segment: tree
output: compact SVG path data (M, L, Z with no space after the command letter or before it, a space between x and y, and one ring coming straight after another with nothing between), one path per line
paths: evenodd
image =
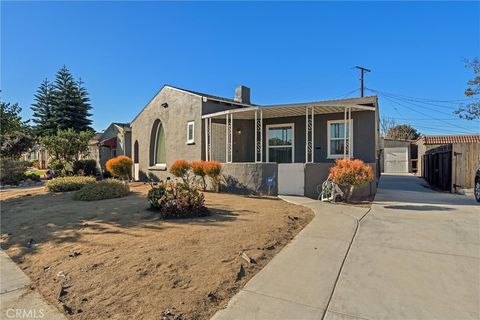
M91 130L90 126L92 122L89 118L92 115L88 112L91 108L89 101L88 94L81 81L76 82L69 70L64 65L57 73L54 85L54 97L55 95L54 116L59 130L63 130L72 128L76 131L80 131Z
M88 93L81 80L76 81L68 69L64 66L57 72L55 82L51 83L46 80L40 85L35 96L35 102L32 106L34 121L36 125L37 132L39 136L55 135L58 130L65 130L71 128L78 132L83 131L91 130L91 107Z
M468 87L466 89L464 93L466 97L473 99L472 102L465 105L461 105L454 113L458 115L461 118L471 120L478 118L480 118L480 100L478 96L480 93L480 60L477 56L470 61L466 60L466 67L471 68L474 73L474 78L467 82Z
M55 134L57 130L57 120L54 114L55 101L54 92L54 88L52 84L46 79L45 79L37 90L37 92L34 97L35 102L32 106L33 115L33 121L35 124L35 133L40 136L43 136Z
M94 134L92 131L83 131L77 132L72 128L64 130L58 130L55 135L41 137L41 143L49 153L52 159L52 162L56 165L56 169L62 171L63 174L71 173L73 169L73 162L78 160L82 156L87 156L89 153L89 142Z
M31 132L27 122L22 121L20 114L21 109L17 103L12 104L0 101L0 158L18 159L22 154L33 146L34 142L31 136Z
M420 133L414 128L412 126L405 124L401 124L403 125L397 125L393 127L388 130L386 136L384 137L388 139L403 140L412 140L416 139L420 137Z
M381 132L380 132L382 137L386 137L387 134L391 128L395 127L396 123L395 123L394 119L386 117L382 117L380 121L380 128Z

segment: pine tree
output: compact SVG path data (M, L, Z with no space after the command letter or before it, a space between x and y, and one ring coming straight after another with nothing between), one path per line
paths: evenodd
M77 84L77 109L76 120L78 124L79 131L92 130L91 126L92 122L90 118L92 114L89 112L92 108L90 104L90 98L88 97L88 93L86 89L83 85L83 82L80 78Z
M88 94L82 83L75 80L69 70L64 66L58 71L54 85L55 105L55 116L58 129L64 130L72 127L76 131L92 130L90 126L92 122L89 118L92 115L88 112L91 108L89 101Z
M45 79L40 86L37 91L34 97L35 102L31 108L33 112L33 121L35 124L35 133L40 136L55 134L57 130L56 119L54 113L54 89L51 83L46 79Z
M34 122L36 126L37 135L43 136L54 135L59 130L65 130L71 128L78 132L87 130L91 130L91 107L88 93L81 80L76 81L65 65L56 73L56 78L54 83L49 83L47 79L40 85L35 96L35 102L32 106Z

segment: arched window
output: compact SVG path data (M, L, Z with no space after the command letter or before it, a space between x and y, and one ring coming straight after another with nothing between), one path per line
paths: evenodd
M166 164L166 156L165 135L165 131L161 121L157 119L154 123L152 128L150 154L150 165L160 166Z
M139 163L139 145L137 139L134 144L134 163Z

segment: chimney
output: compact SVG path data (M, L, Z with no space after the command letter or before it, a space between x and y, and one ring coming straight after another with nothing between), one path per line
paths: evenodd
M250 104L250 88L242 85L235 89L235 96L234 100L238 102L249 104Z

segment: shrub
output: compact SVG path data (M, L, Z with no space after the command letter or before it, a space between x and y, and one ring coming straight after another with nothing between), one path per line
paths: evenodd
M221 178L222 167L219 161L209 161L204 163L204 169L207 175L211 178L214 190L217 192L219 191L220 182Z
M373 181L374 177L372 166L366 165L363 161L359 160L343 159L337 159L335 164L330 170L330 175L333 181L339 185L349 188L345 188L346 194L345 196L348 201L355 185L357 186L369 183L369 182Z
M31 171L27 171L26 173L25 171L25 179L31 179L33 181L37 182L41 181L41 176L36 173Z
M108 199L124 197L129 194L129 189L127 185L120 181L113 179L107 179L96 183L84 185L82 188L73 195L73 199L77 200L86 201L90 201Z
M111 159L106 162L106 168L112 175L120 178L125 180L129 178L133 164L133 162L129 157L125 156L119 156Z
M90 159L86 160L78 160L73 162L73 173L76 175L83 175L92 176L96 175L97 171L97 164L96 160Z
M29 165L29 161L21 161L5 159L1 159L0 162L0 185L18 185L21 181L25 179L25 172Z
M169 171L176 177L181 178L186 186L190 187L190 174L191 165L188 161L184 160L176 160L171 166Z
M205 163L204 161L194 161L193 163L192 161L191 167L193 172L196 176L200 177L202 184L202 190L204 190L205 191L207 186L206 183L205 176L206 178Z
M152 184L152 188L148 193L148 198L151 209L158 212L160 217L164 219L169 219L195 217L208 215L208 210L204 204L204 195L195 189L192 189L183 183L175 183L168 181L165 184L162 180L159 184Z
M88 184L92 184L96 182L96 180L94 177L76 176L70 176L66 177L61 177L50 180L45 184L46 191L53 192L58 192L75 191L80 189L84 186Z

